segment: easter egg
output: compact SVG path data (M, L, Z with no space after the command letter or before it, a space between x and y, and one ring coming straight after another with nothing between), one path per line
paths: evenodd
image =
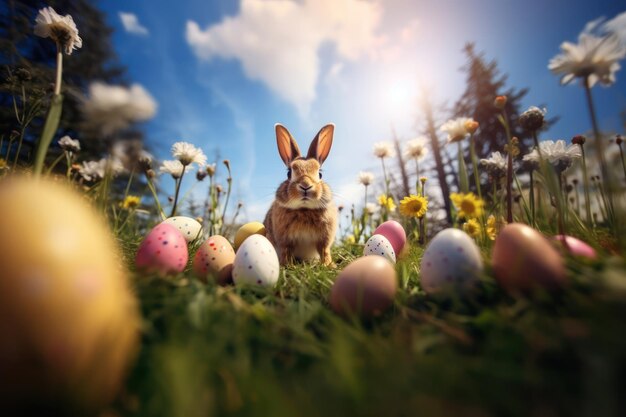
M152 229L144 239L139 247L136 257L136 265L138 269L148 272L155 272L162 275L166 275L172 273L179 273L184 270L188 260L188 255L187 242L179 230L170 224L162 223Z
M475 285L483 269L483 263L479 249L472 238L460 229L449 228L441 231L431 240L426 248L422 257L420 271L420 280L421 288L428 294L443 294L448 295L454 292L461 293L468 291Z
M201 232L202 227L200 223L196 220L192 218L183 216L177 216L168 218L161 223L164 224L168 224L173 226L177 228L181 233L187 242L191 242L199 237Z
M257 234L260 235L265 236L265 227L262 223L258 222L249 222L240 227L235 234L234 245L236 252L241 245L249 236Z
M232 273L233 263L235 259L235 253L229 242L223 237L219 235L212 236L199 247L194 257L193 264L193 270L197 277L206 282L208 277L214 279L221 285L225 285L232 282Z
M93 415L95 410L110 402L120 388L127 370L137 350L140 320L135 299L130 290L126 272L122 266L119 249L104 220L88 203L87 199L61 181L13 177L0 182L0 321L0 407L6 415L66 415Z
M235 284L256 284L266 286L272 286L278 281L280 269L278 257L274 248L268 239L263 236L258 234L254 234L243 241L236 254L233 266L232 276Z
M396 255L400 254L406 243L406 234L401 224L393 220L388 221L384 222L375 229L374 234L378 234L384 236L391 244L393 248Z
M379 315L393 303L397 288L397 279L395 269L389 261L380 256L367 256L357 259L348 265L337 277L332 287L330 295L330 305L336 313L343 315L357 314L364 317L369 317Z
M366 256L371 255L375 255L382 256L391 262L395 264L396 260L395 252L389 241L383 235L379 235L375 234L369 238L365 245L363 255Z
M563 286L566 281L566 274L562 259L559 253L543 235L527 225L516 223L511 223L502 229L495 241L492 256L493 269L496 280L502 287L511 292L525 292L537 288L552 290Z
M597 254L594 248L589 245L581 240L571 236L558 235L553 237L553 241L557 242L557 247L562 248L568 250L571 255L587 258L592 260L597 258Z

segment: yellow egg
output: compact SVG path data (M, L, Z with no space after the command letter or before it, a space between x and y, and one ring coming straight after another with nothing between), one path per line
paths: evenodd
M263 224L259 222L249 222L240 227L236 233L235 238L234 244L235 252L243 242L247 238L252 235L257 234L265 236L265 228Z
M111 401L119 388L138 345L139 317L135 299L130 290L115 242L102 218L89 205L85 198L59 181L13 178L0 181L0 327L0 408L14 409L17 414L31 413L33 408L52 409L93 410Z

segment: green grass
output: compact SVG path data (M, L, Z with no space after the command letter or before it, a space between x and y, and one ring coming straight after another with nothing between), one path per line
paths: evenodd
M570 286L559 294L537 294L531 298L513 298L500 291L487 270L478 292L465 299L431 299L420 290L418 265L422 249L414 249L397 264L399 289L394 305L381 316L370 320L342 319L330 310L327 298L337 272L360 253L360 246L336 248L333 254L338 269L301 265L285 269L276 288L224 287L198 282L189 273L168 279L134 276L134 283L144 319L141 351L121 396L113 408L120 414L130 416L355 416L407 416L422 415L495 416L618 415L626 406L620 387L626 386L626 266L620 258L607 258L592 264L569 259ZM129 264L138 239L124 239Z

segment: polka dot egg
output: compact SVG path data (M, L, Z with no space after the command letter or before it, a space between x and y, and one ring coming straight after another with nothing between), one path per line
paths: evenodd
M219 284L224 285L228 284L232 282L232 273L233 263L235 259L235 253L229 242L223 237L219 235L214 235L202 244L198 249L194 257L193 266L194 273L204 282L209 278L215 279Z
M188 254L187 243L179 230L170 224L162 223L152 229L142 242L136 256L136 264L137 268L145 271L158 273L164 275L172 273L179 273L183 271L188 261Z
M391 244L387 238L381 235L375 234L369 238L365 245L363 255L366 256L371 255L375 255L382 256L394 264L396 261L396 256L393 248Z
M162 224L168 224L173 226L177 228L181 233L187 242L191 242L196 239L200 236L202 226L198 221L192 218L183 216L174 216L176 217L171 217L163 221Z
M420 272L422 289L429 294L441 293L448 294L454 292L465 292L475 285L483 269L483 263L479 249L472 238L464 232L457 229L449 228L441 231L430 241L422 257Z
M277 282L280 271L278 257L274 248L267 238L261 235L255 234L248 237L238 248L233 267L233 280L235 284L254 284L266 286L272 286Z

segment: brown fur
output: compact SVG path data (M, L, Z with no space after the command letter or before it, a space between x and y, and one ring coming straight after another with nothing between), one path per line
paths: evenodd
M312 260L319 256L320 262L325 265L333 265L330 250L334 242L337 226L337 212L330 187L319 178L320 162L324 160L330 149L329 144L322 154L312 158L311 151L317 152L317 142L320 134L324 132L325 126L314 140L307 159L300 157L297 145L289 134L288 140L293 141L295 151L283 158L291 170L291 178L281 183L276 193L275 199L266 216L264 222L267 237L276 248L281 265L296 261ZM332 143L332 129L330 135ZM281 146L279 142L279 153Z

